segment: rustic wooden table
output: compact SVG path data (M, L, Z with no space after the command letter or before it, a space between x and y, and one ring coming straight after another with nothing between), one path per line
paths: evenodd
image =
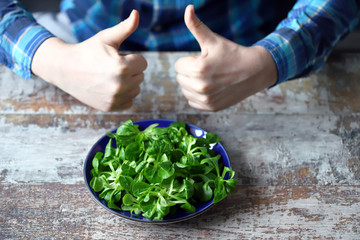
M188 53L144 53L149 65L146 71L142 91L131 109L118 113L102 113L85 106L60 90L35 77L29 80L21 79L4 67L0 68L0 239L236 239L247 238L302 239L307 238L360 239L360 54L345 54L332 57L320 72L309 77L289 82L257 94L229 109L214 113L196 111L188 106L175 81L174 62ZM82 171L84 160L91 147L105 132L115 128L127 119L138 120L160 118L181 120L200 126L219 135L230 156L232 166L239 181L235 193L203 215L184 222L166 225L151 225L134 222L112 215L94 202L84 184Z

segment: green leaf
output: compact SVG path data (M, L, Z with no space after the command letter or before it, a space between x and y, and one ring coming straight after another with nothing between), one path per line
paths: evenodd
M208 144L214 144L219 142L219 136L213 133L207 133L205 138Z
M110 139L106 146L104 154L104 159L107 159L112 158L113 154L114 156L115 151L113 147L112 148L113 139Z
M125 176L121 175L120 177L119 175L119 183L122 188L127 191L130 191L131 189L131 184L133 180L130 176Z
M149 143L148 144L148 145L146 149L146 153L150 155L157 155L158 152L160 148L160 143L158 142L151 142Z
M155 123L150 125L145 129L143 131L144 134L152 133L154 130L159 124L157 123Z
M211 172L208 173L203 175L202 174L202 178L204 182L209 182L207 181L215 180L217 177L215 173Z
M174 175L175 170L173 166L172 162L168 161L166 155L165 153L162 158L164 161L160 163L160 165L158 169L158 173L162 179L166 179Z
M188 165L178 162L176 162L175 165L179 168L187 168L188 166Z
M125 153L125 149L126 148L122 147L121 148L119 151L119 160L121 160L121 162L125 160L126 160Z
M194 137L190 135L186 135L188 136L184 136L182 140L184 140L179 144L179 148L186 153L192 152L191 151L191 149L196 146L195 145L197 140L195 137Z
M169 213L170 208L168 207L163 206L160 204L156 204L156 210L155 214L154 219L158 220L162 220L164 217L165 216Z
M92 163L93 168L94 168L96 175L98 175L99 169L99 164L102 158L103 154L102 152L97 152L94 157Z
M164 138L168 131L168 128L154 128L152 131L152 139L154 140L158 140Z
M186 153L181 150L177 148L174 148L173 152L172 150L171 153L171 161L177 163L175 162L179 162L181 158L181 157L185 155L185 154Z
M165 128L157 128L158 125L160 125L156 123L149 126L143 131L144 139L147 140L157 140L161 139L163 135L167 132L167 129Z
M147 180L151 183L155 183L157 182L156 179L156 173L157 169L154 165L150 164L149 163L145 169L144 174L144 175Z
M194 194L194 188L193 183L194 185L194 180L189 180L185 179L184 182L185 189L184 187L185 195L185 199L187 199L191 198Z
M226 174L229 173L229 175L228 179L230 179L234 178L235 174L235 172L231 169L227 167L224 167L222 174L222 178L225 179Z
M110 138L116 139L116 134L114 133L109 132L105 134Z
M227 193L225 188L224 181L221 177L217 177L215 180L215 185L214 194L213 203L215 203L219 202L227 197Z
M146 159L145 159L139 163L138 164L135 168L135 172L138 173L144 168L147 163Z
M151 220L155 219L154 218L154 215L157 209L155 204L155 206L151 204L149 204L150 208L146 211L144 211L143 216Z
M192 205L190 203L186 202L186 203L181 205L180 207L184 209L186 212L190 213L194 213L196 210L196 208Z
M125 151L125 155L128 160L132 161L136 161L138 160L141 153L142 153L142 149L140 144L137 142L133 142L126 146Z
M125 122L117 129L116 134L117 135L116 137L119 142L119 145L126 145L132 142L135 138L140 132L137 125L134 125L132 121L130 120L128 120Z
M150 193L149 193L147 194L146 194L143 200L143 202L149 202L150 198Z
M143 211L143 212L147 212L152 213L153 209L154 209L154 205L156 204L157 199L153 197L151 199L149 194L146 195L150 197L146 200L148 201L143 200L145 201L140 202L140 204L139 204Z
M194 154L188 153L186 156L186 160L187 160L186 164L192 166L198 166L200 164L198 160Z
M99 195L99 197L103 198L107 201L109 201L110 197L112 193L113 189L108 188L104 188L104 189Z
M103 177L95 177L90 181L90 185L92 189L96 192L99 192L103 190L106 183Z
M149 184L145 182L137 182L133 184L132 185L132 192L134 196L139 197L140 197L152 189L153 187Z
M116 210L121 210L121 208L120 208L115 204L116 200L114 196L114 193L115 195L117 191L116 190L112 190L114 191L112 192L110 198L108 202L108 207Z
M168 128L168 135L171 142L177 144L181 142L184 137L188 135L188 133L185 128L185 123L183 122L173 122Z
M233 194L235 190L237 182L237 179L228 179L230 180L225 180L225 184L226 190L229 194Z
M122 196L122 191L115 191L113 194L114 198L114 202L119 202L121 200Z
M209 185L209 182L204 183L202 182L200 183L196 183L194 186L196 190L195 193L197 198L204 202L211 200L213 196L213 191Z
M172 122L169 127L172 128L178 129L179 130L183 128L184 130L186 126L185 122L179 121L175 121L177 122Z
M125 194L122 199L123 204L127 206L136 204L137 202L136 198L135 198L130 194Z
M202 138L198 138L197 144L195 145L200 146L204 146L208 148L210 148L210 146L219 142L219 136L215 134L211 133L206 133L205 137Z
M133 162L128 161L124 161L124 163L120 166L121 172L121 174L125 175L134 176L136 173L136 169L135 171L136 164L133 168L132 163Z
M219 154L214 157L208 158L203 159L200 163L201 164L208 164L208 165L216 170L217 176L220 176L219 163L218 165L219 159L222 157Z

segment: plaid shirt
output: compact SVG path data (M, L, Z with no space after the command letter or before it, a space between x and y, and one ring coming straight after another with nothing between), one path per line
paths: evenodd
M212 0L160 0L156 1L146 0L63 0L60 7L68 16L72 24L73 32L79 41L85 40L101 30L112 26L128 17L132 9L137 9L140 14L140 23L138 28L121 46L120 50L153 51L199 51L199 45L184 24L183 17L185 7L189 4L194 4L196 12L200 19L215 32L235 42L245 46L258 45L265 47L272 55L276 63L278 71L278 83L305 75L320 68L337 42L351 31L358 23L360 4L357 0L298 0L294 6L290 5L288 0L281 1L276 0L264 2L260 0L226 0L222 1ZM15 0L0 0L0 7L0 62L7 66L20 76L27 78L31 77L31 61L36 50L44 40L52 36L47 30L37 24L30 14Z

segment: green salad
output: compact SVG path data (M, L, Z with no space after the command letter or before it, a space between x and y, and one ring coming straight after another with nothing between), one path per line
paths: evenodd
M155 124L149 126L142 131L129 119L121 125L115 133L106 133L110 138L104 152L97 152L93 159L92 164L90 187L96 192L100 192L99 196L107 201L109 208L128 211L136 215L142 215L151 220L162 220L165 216L175 213L180 208L191 214L196 211L194 204L200 201L205 202L211 200L216 203L227 197L228 193L232 194L236 186L237 181L234 177L234 171L227 167L222 165L221 156L212 150L211 146L219 141L219 136L208 132L205 137L197 138L188 133L183 122L174 122L168 127L162 128ZM226 181L224 177L229 172L229 177Z

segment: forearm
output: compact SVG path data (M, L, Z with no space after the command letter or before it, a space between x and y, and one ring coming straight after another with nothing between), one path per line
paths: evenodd
M270 52L265 48L261 46L253 46L249 48L248 47L248 51L250 48L252 52L251 54L255 55L254 59L252 63L250 63L250 66L257 66L255 70L253 71L252 71L254 79L258 81L258 83L253 85L257 87L252 91L257 92L263 90L272 86L276 84L278 77L278 73L276 64Z
M358 21L359 15L359 6L356 1L331 0L329 1L299 1L288 14L288 18L283 20L278 26L276 30L265 38L254 44L262 46L268 50L272 55L276 63L278 71L278 83L291 79L303 76L320 68L336 44L348 33L354 28Z
M60 82L63 77L63 70L65 67L66 61L70 59L69 53L70 45L55 37L51 37L44 41L39 47L35 53L31 65L31 69L32 73L40 77L46 81L57 86L61 85Z

